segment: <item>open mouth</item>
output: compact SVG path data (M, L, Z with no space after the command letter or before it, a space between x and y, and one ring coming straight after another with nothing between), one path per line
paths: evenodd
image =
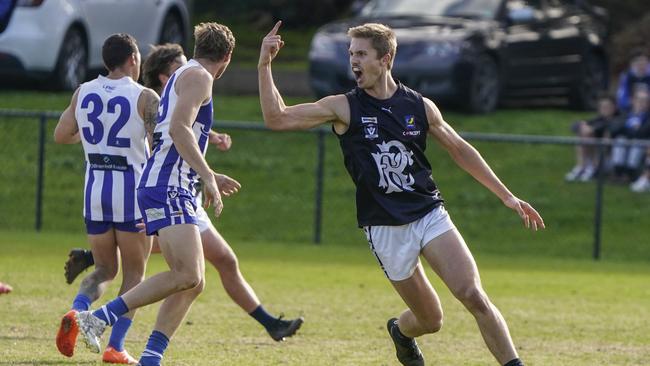
M354 73L355 81L359 82L363 74L362 70L357 66L353 66L352 69L353 75Z

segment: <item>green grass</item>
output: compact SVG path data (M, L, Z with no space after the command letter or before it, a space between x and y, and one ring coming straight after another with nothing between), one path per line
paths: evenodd
M568 146L521 145L489 143L474 143L510 189L533 204L545 218L547 230L535 233L523 229L517 216L505 207L489 192L456 166L441 149L432 143L427 152L433 167L433 175L447 201L447 208L468 242L476 252L497 255L532 257L589 258L592 252L595 185L591 184L566 184L562 176L573 165L573 148ZM312 239L316 137L312 134L257 132L233 130L233 149L226 153L210 152L207 159L215 168L240 180L244 187L239 194L226 200L224 213L215 225L230 239L248 241L306 242ZM0 147L5 167L0 174L0 229L32 230L36 169L36 120L0 119ZM49 140L56 121L48 122L47 164L45 174L43 226L46 231L82 232L83 159L80 146L58 146ZM625 186L606 186L603 225L603 258L650 262L650 238L647 234L647 218L650 211L650 195L631 193ZM362 232L356 228L353 185L343 167L341 154L336 137L328 136L326 143L323 224L323 241L325 245L364 245ZM459 131L474 131L552 135L568 135L570 122L589 114L553 109L506 109L487 116L446 113L447 120ZM20 92L1 92L0 108L17 108L62 110L68 102L68 94ZM257 97L220 97L216 98L216 118L223 120L261 120ZM289 99L288 104L302 99Z
M307 321L297 336L282 344L274 343L259 325L230 301L221 287L216 271L210 266L207 271L207 288L193 307L185 323L173 339L165 358L165 365L260 365L358 366L396 365L391 344L384 329L385 321L405 308L363 243L343 249L337 246L315 246L304 242L290 244L262 241L257 242L233 240L232 244L239 257L243 272L269 310L276 314L282 311L288 316L303 315ZM647 331L650 317L650 270L646 265L552 259L518 259L480 254L477 259L485 288L508 321L517 347L527 365L625 366L646 364L650 356L650 336ZM1 231L0 238L0 280L14 285L15 293L0 296L0 365L41 365L100 364L99 358L79 346L72 360L59 355L53 344L60 317L69 307L78 287L78 281L71 286L65 285L62 266L69 246L83 243L85 235L55 233L39 234ZM473 319L428 269L428 274L441 297L445 314L445 325L440 333L420 338L420 343L429 364L448 365L495 365L479 334ZM126 346L136 357L141 352L154 321L157 305L141 309L127 338ZM154 254L148 268L149 275L165 269L162 257ZM112 285L100 302L107 301L115 295L118 286Z

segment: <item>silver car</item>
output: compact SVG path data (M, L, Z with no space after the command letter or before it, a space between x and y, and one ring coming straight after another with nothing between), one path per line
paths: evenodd
M104 40L111 34L122 32L131 34L136 38L142 53L146 54L150 45L168 42L178 43L185 46L189 35L189 6L186 0L0 0L0 83L4 80L26 77L33 79L45 80L58 89L73 90L88 77L91 70L98 71L103 69L101 50Z

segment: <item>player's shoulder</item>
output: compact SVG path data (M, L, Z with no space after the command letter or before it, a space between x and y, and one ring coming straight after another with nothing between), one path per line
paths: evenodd
M191 88L202 89L211 88L213 83L213 76L206 70L202 68L198 67L189 67L183 71L177 78L176 85L183 88Z

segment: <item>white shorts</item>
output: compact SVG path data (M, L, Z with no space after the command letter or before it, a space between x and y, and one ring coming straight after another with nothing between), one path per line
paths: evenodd
M210 228L211 224L210 218L205 210L202 205L202 194L198 194L195 200L197 205L196 211L196 217L198 228L200 233L202 233Z
M434 209L422 218L408 224L399 226L365 226L364 228L370 247L387 277L393 281L401 281L411 277L419 262L419 256L421 251L430 241L455 227L443 205Z

